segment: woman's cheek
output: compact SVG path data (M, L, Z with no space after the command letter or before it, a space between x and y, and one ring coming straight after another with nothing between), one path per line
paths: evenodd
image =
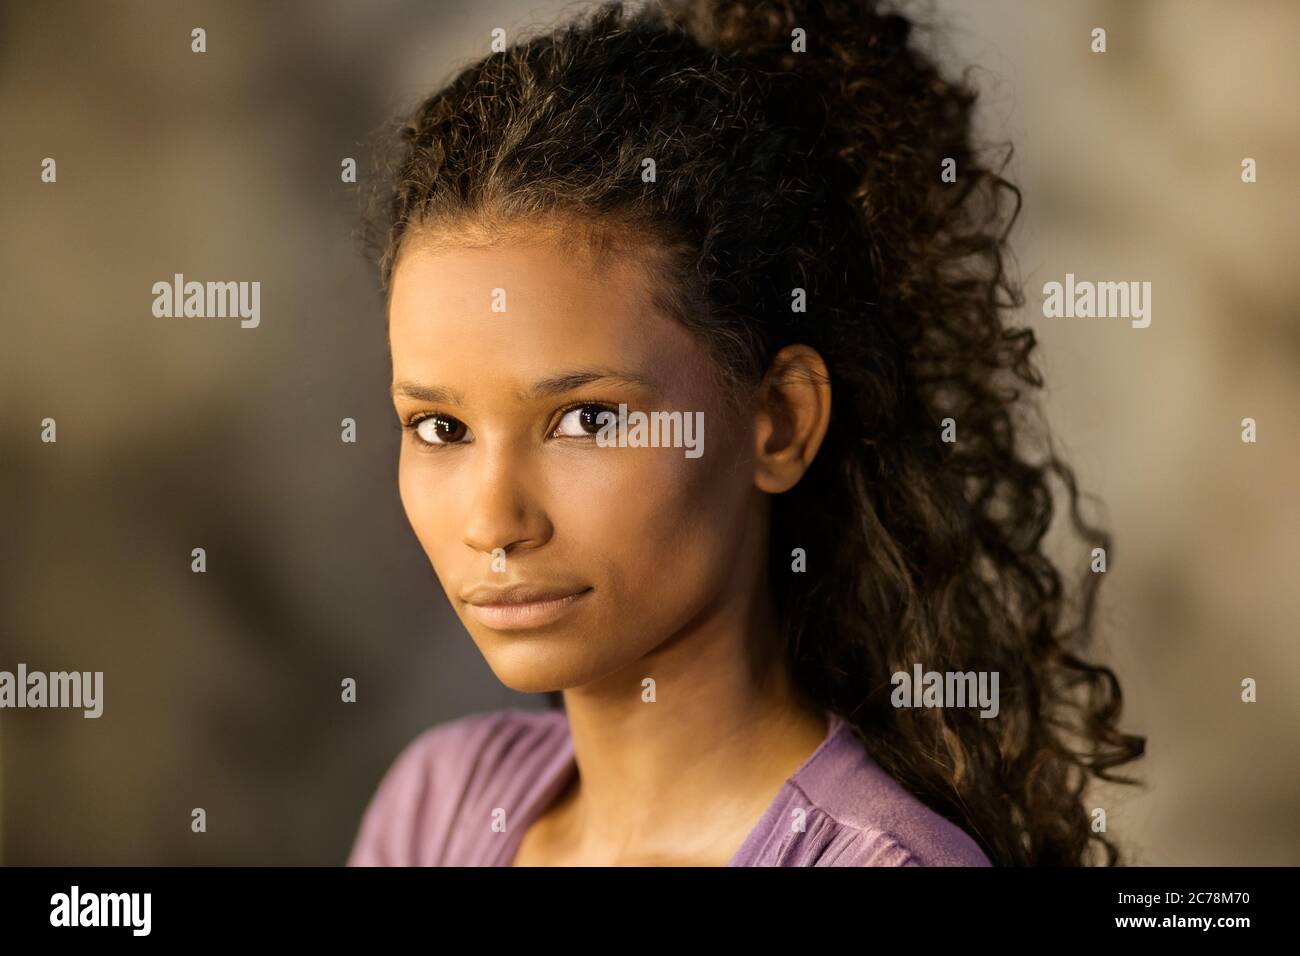
M619 564L626 578L649 596L661 591L667 582L685 583L677 578L681 572L693 575L717 556L710 525L719 518L710 510L711 486L701 460L684 458L680 449L604 449L605 461L569 482L565 493L556 499L555 530L571 544L577 557L585 550ZM735 507L735 500L722 507Z
M582 454L564 454L555 456L549 463L542 500L535 501L536 506L544 507L558 543L562 543L562 551L581 561L586 554L592 557L617 555L627 544L626 536L629 524L629 507L639 494L643 469L627 449L594 449Z
M438 549L444 549L461 540L455 533L454 523L456 519L453 508L448 503L457 500L449 485L455 476L441 473L417 453L404 446L399 461L399 494L408 522L436 571L441 571Z

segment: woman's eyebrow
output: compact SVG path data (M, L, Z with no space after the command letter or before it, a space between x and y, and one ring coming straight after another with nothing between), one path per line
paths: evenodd
M451 389L434 385L427 385L411 382L399 381L392 384L391 393L394 397L403 396L420 401L449 405L464 406L464 401L460 394Z
M653 389L652 383L640 376L607 368L591 367L571 370L540 380L533 385L530 393L520 394L521 399L553 396L577 389L598 382L637 388Z
M527 391L519 394L521 400L553 396L574 390L598 382L613 385L653 390L653 383L640 376L606 368L581 368L563 372L538 381ZM393 396L404 396L415 400L463 407L465 403L461 395L453 389L435 385L403 381L392 384L391 392Z

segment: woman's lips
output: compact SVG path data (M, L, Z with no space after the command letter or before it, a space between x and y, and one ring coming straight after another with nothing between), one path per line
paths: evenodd
M469 613L478 621L488 627L499 630L518 630L541 627L555 622L566 614L590 592L592 588L585 588L566 594L548 594L536 597L526 593L496 596L482 596L466 602Z

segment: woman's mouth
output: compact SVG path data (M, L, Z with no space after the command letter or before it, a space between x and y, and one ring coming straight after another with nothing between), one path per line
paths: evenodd
M485 626L498 630L518 630L542 627L557 621L565 615L591 591L590 587L571 589L566 588L550 589L525 586L512 586L501 588L479 588L463 598L470 615Z

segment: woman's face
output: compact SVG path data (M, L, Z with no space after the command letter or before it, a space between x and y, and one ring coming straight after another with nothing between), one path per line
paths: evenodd
M703 346L679 324L653 309L642 264L620 256L601 268L587 255L562 250L538 233L520 233L481 247L408 243L394 271L389 314L395 410L404 428L400 459L400 492L406 514L455 610L499 680L518 691L538 692L575 687L618 673L638 688L646 671L638 662L672 637L752 597L766 567L762 495L754 488L752 420L727 408ZM697 447L630 447L598 445L599 412L617 412L621 402L632 413L675 412L705 425Z

